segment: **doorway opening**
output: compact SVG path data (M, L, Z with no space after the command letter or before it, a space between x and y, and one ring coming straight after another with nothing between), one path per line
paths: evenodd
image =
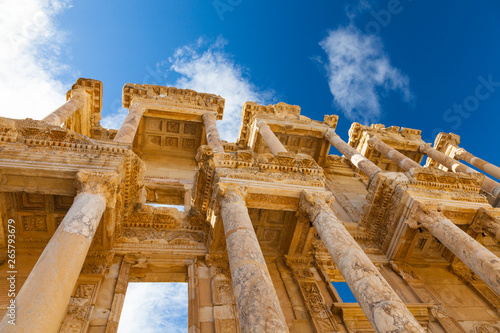
M175 333L188 333L188 284L177 282L173 283L145 282L130 282L128 286L119 322L118 333L135 333L137 332L150 333L170 332Z

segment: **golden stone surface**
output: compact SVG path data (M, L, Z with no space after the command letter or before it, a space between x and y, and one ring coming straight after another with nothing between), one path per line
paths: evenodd
M225 101L219 96L180 88L126 83L123 89L123 104L130 112L119 131L101 127L102 82L90 79L79 79L67 93L67 102L43 120L0 118L0 315L5 315L9 301L8 219L16 222L16 326L8 324L8 315L0 324L0 332L67 332L116 333L128 282L187 282L189 291L188 332L193 333L246 332L500 332L500 212L496 181L459 163L460 158L495 177L500 169L460 147L460 136L441 132L432 148L421 139L419 130L393 126L352 124L346 143L334 131L340 117L326 114L323 123L301 115L301 107L284 103L265 106L252 102L244 103L239 137L234 144L220 140L216 120L222 119ZM346 282L360 303L345 303L331 282ZM332 144L343 156L327 154ZM184 211L162 205L184 206ZM424 155L428 155L426 166L421 166Z

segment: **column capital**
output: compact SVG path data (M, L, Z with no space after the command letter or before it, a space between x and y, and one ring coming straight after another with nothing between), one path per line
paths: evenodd
M218 183L216 186L216 197L222 199L222 198L227 199L231 201L235 201L237 200L236 196L243 198L244 200L247 196L247 187L243 185L231 183Z
M368 141L367 141L369 146L372 148L373 148L376 143L382 141L379 138L373 135L370 135Z
M339 136L335 131L333 128L328 128L330 129L327 129L324 135L327 140L330 140L335 137L339 137Z
M217 116L217 113L215 112L207 112L202 115L202 120L204 120L208 118L209 119L211 119L216 120Z
M268 125L266 121L262 119L257 119L256 124L257 128L260 128L264 126Z
M310 221L314 221L316 216L318 215L320 211L330 211L330 206L334 201L335 199L332 193L328 192L316 192L303 190L301 193L299 204L299 211L309 215Z
M457 148L455 151L454 158L458 160L466 160L466 156L471 154L463 148Z
M417 228L423 227L427 229L433 224L437 222L437 220L445 218L445 217L442 213L442 206L438 204L429 203L415 202L413 206L412 210L406 222L410 228L416 229Z
M422 153L427 155L428 150L431 148L431 143L424 143L420 145L418 150Z
M103 196L110 205L115 201L111 199L113 199L116 193L118 185L118 175L114 172L103 172L88 170L80 170L76 175L76 179L75 183L77 190L78 194L84 193L88 193L99 194Z

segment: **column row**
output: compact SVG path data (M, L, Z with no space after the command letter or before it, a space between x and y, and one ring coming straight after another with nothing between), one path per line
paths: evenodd
M16 325L8 324L8 317L4 317L0 325L0 332L39 333L57 332L65 315L68 303L100 221L106 206L114 206L115 193L118 182L118 177L116 173L105 173L90 171L79 171L77 175L77 194L72 205L42 253L16 298Z
M444 216L436 206L426 206L420 203L416 203L412 216L407 222L409 226L415 228L422 227L426 229L479 276L496 292L500 295L500 259L448 219ZM378 138L372 137L369 142L372 147L393 161L406 171L411 171L422 167L415 162L379 140ZM466 166L452 158L426 145L421 145L419 150L454 172L461 172L470 173L476 171ZM486 178L482 186L484 190L489 192L496 196L500 190L500 185L489 178ZM492 222L485 226L484 230L490 233L495 239L500 229L500 225Z

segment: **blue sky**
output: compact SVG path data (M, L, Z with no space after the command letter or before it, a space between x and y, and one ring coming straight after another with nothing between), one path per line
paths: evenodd
M218 123L223 139L234 141L238 131L242 104L249 100L266 104L284 102L301 106L303 115L322 121L324 113L340 115L337 133L346 140L351 122L378 123L421 129L423 139L431 143L439 131L454 132L462 136L462 146L478 156L500 166L500 157L496 152L500 105L500 2L493 0L470 1L460 0L425 1L421 0L379 1L356 0L312 1L308 3L247 0L184 1L0 0L0 98L2 102L1 117L40 119L64 102L66 92L78 76L98 79L104 82L103 126L118 128L126 113L121 107L121 90L126 82L168 85L219 94L227 99L224 120Z

